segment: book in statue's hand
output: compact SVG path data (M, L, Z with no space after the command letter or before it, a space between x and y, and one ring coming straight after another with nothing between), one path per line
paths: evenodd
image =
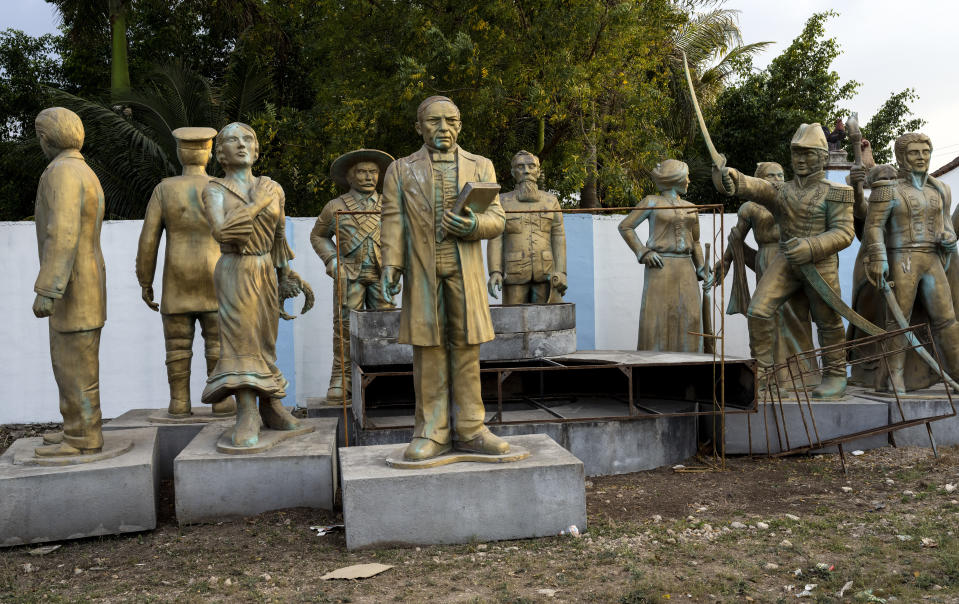
M453 214L460 215L464 214L464 210L467 206L475 213L484 213L489 206L497 196L501 188L499 184L486 182L469 182L462 188L452 209Z

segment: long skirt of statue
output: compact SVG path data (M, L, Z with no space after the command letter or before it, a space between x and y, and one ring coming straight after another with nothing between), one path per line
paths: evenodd
M702 337L694 334L702 334L701 299L700 288L691 256L662 253L663 268L645 268L637 350L689 352L702 352Z

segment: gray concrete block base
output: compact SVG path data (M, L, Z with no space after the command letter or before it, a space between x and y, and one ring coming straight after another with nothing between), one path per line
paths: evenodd
M208 424L174 460L175 503L177 520L181 524L219 521L224 519L249 516L272 510L296 507L307 507L332 510L337 481L336 444L337 419L317 418L300 420L316 427L313 432L284 441L264 452L244 455L220 453L216 451L216 443L228 425Z
M544 434L508 437L507 442L530 449L531 457L512 463L490 464L470 462L425 469L395 469L386 465L385 458L396 452L396 445L341 448L343 503L347 548L352 549L406 545L447 544L540 537L558 534L571 525L586 529L584 468L583 463Z
M82 464L55 467L14 464L13 459L42 444L42 438L26 438L15 441L0 458L0 547L150 530L156 528L157 486L156 470L157 434L156 428L139 428L117 433L104 432L105 441L121 439L133 441L133 449L116 457Z
M199 433L206 424L213 422L232 425L236 417L219 418L213 419L211 411L211 407L207 405L195 405L193 411L202 421L198 421L179 423L161 423L150 420L150 416L159 414L163 410L155 409L133 409L103 424L103 431L136 428L156 428L158 435L158 475L161 480L173 480L173 460Z
M908 393L900 399L906 420L952 414L953 407L948 398L944 387L940 384L933 387ZM930 423L937 446L948 446L959 445L959 415L934 421ZM895 431L893 435L898 446L931 447L925 424ZM903 418L894 397L888 394L866 390L861 394L865 398L887 403L889 407L889 422L900 422ZM959 396L953 395L953 403L959 410Z
M772 404L760 404L758 413L727 413L725 417L725 445L727 455L779 453L784 450L808 446L831 438L888 425L888 409L885 403L870 400L856 396L850 396L843 400L811 402L812 414L805 402L801 404L795 400ZM879 448L888 445L888 435L884 433L848 442L843 445L845 450ZM712 418L704 418L702 425L711 431L713 423ZM832 447L817 452L834 452L838 448Z

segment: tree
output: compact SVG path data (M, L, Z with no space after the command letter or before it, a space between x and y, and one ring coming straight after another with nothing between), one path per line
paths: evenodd
M916 101L918 97L913 89L909 88L897 93L893 93L876 112L862 129L863 137L870 141L873 151L873 155L877 164L889 163L893 161L892 142L899 136L905 133L919 131L926 122L920 118L908 119L912 112L909 107L909 103ZM850 147L849 154L853 153Z

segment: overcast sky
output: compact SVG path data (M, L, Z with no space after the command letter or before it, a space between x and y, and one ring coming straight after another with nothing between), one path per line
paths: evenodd
M864 125L890 93L913 87L921 98L913 105L914 113L928 121L923 130L930 135L934 143L933 166L938 167L959 155L959 77L956 73L959 62L959 3L954 0L743 0L727 0L724 7L740 10L740 25L746 42L771 41L776 43L756 59L756 67L764 67L799 34L807 18L814 12L833 9L841 14L827 22L827 35L838 38L843 53L832 65L844 80L855 79L862 83L859 94L847 105L858 113ZM13 27L34 35L56 31L57 17L53 7L42 0L0 0L3 11L0 17L0 28Z

